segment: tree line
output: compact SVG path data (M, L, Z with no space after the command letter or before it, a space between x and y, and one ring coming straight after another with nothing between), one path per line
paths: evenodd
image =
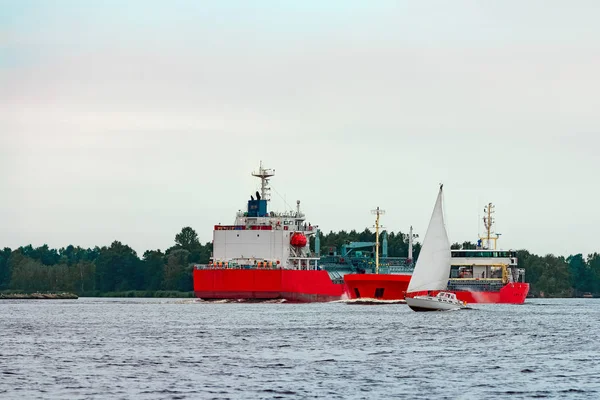
M0 291L49 292L67 291L84 296L93 296L136 291L151 295L191 293L193 289L192 270L195 263L208 263L212 250L212 243L201 244L195 231L190 227L185 227L175 236L174 245L164 251L158 250L146 250L140 258L132 248L116 240L109 246L86 248L71 245L58 249L50 248L46 245L34 248L30 245L15 249L5 248L0 251ZM600 254L595 253L587 255L577 254L566 257L549 254L541 256L522 250L517 250L519 266L526 269L525 278L531 285L531 292L534 296L557 297L578 297L585 293L600 295ZM319 232L321 255L326 255L331 248L338 251L342 245L352 242L375 242L375 233L366 228L362 233L354 230L324 233ZM387 237L389 257L408 257L408 235L401 232L388 232ZM451 245L455 249L476 248L470 241ZM416 239L413 245L413 258L417 259L421 245ZM314 249L314 238L311 238L311 248Z
M172 292L176 294L193 291L192 271L194 263L207 263L213 248L211 243L201 244L195 231L188 226L175 236L175 244L164 252L160 250L146 250L140 259L134 249L116 240L109 246L86 248L71 245L58 249L50 248L46 245L34 248L30 245L11 250L7 247L0 251L0 290L32 292L37 291L55 292L66 291L85 296L95 296L113 293L120 294L125 292L142 291L154 295L158 292Z

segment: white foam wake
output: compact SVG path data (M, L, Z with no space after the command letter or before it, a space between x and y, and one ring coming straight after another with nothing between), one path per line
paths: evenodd
M359 298L355 299L343 299L332 302L338 303L353 304L406 304L406 301L402 299L394 300L387 300L372 298Z

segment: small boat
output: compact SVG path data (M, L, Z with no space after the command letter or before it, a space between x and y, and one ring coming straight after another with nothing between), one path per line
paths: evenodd
M451 265L451 249L444 222L442 202L443 192L443 186L441 184L432 215L425 236L419 257L407 289L406 303L413 311L445 311L466 308L466 302L459 301L454 293L446 292ZM439 291L436 296L429 295L429 291Z
M415 311L437 311L452 310L466 307L466 302L462 302L456 298L455 293L445 292L441 291L435 296L416 296L412 298L407 298L406 300L409 307Z

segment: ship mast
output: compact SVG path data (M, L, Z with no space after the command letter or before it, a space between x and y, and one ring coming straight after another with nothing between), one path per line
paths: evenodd
M408 257L409 262L412 262L413 254L413 228L411 224L410 229L409 238Z
M408 251L407 264L409 265L413 264L413 242L414 238L418 238L419 236L418 234L414 234L412 225L411 224L409 234L402 234L403 241L409 240L408 241Z
M481 235L479 239L486 240L486 248L489 249L491 248L491 241L494 240L494 250L496 249L497 241L500 235L492 231L495 220L491 215L495 213L494 209L495 207L492 203L488 203L488 205L484 207L484 215L483 219L486 235L487 236L481 237Z
M270 189L268 186L269 180L267 179L275 175L275 169L269 169L263 168L262 160L260 162L259 171L251 173L253 176L261 178L261 199L269 201L269 195Z
M374 273L378 274L379 272L379 230L380 226L379 223L380 215L384 214L385 212L384 210L380 210L379 206L377 209L372 211L373 214L376 214L376 220L375 224L376 232L376 272Z

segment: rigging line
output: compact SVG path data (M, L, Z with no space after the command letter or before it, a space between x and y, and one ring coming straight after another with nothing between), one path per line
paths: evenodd
M271 189L284 201L285 206L287 206L288 207L290 211L291 211L295 210L289 205L284 197L272 186L271 185Z

